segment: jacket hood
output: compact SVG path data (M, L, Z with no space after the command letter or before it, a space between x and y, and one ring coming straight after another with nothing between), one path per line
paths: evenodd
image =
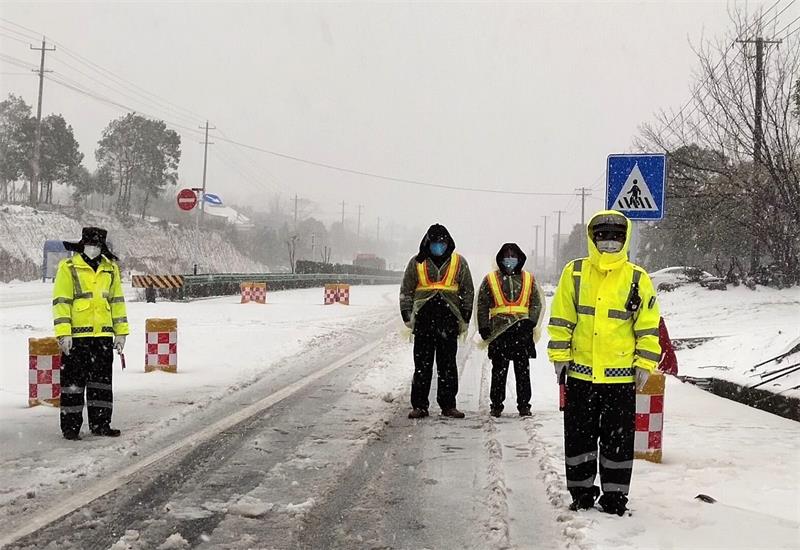
M629 219L620 212L613 210L604 210L594 214L587 225L587 238L589 258L590 262L602 271L607 271L619 268L628 261L628 253L631 236L632 225ZM626 226L626 237L621 250L615 253L601 253L597 248L592 238L592 228L610 218L622 221L623 219Z
M433 241L443 238L447 244L447 248L444 254L441 258L445 259L450 257L455 249L455 242L447 229L442 224L433 224L427 231L420 244L419 251L416 257L417 263L422 263L430 257L429 244Z
M496 256L496 263L499 270L504 271L502 265L502 259L506 252L509 250L513 251L519 260L518 264L511 274L517 274L521 272L525 264L527 257L520 247L515 243L504 243L501 247Z

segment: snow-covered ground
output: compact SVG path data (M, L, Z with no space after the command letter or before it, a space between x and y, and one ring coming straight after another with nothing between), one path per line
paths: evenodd
M743 286L731 287L726 291L711 291L694 284L683 286L671 292L659 292L660 307L672 339L709 339L704 342L696 340L688 347L677 352L680 374L695 377L713 377L728 380L744 386L751 386L761 381L759 375L800 361L800 352L795 353L779 364L773 362L753 370L753 366L767 359L786 352L800 344L800 287L779 290L759 286L754 292ZM800 398L800 390L789 389L800 385L800 371L760 388L788 396Z
M505 416L497 420L487 416L488 361L469 339L462 344L459 406L468 414L465 421L395 418L395 436L407 437L422 463L404 475L425 475L425 490L416 504L434 515L482 514L468 531L459 530L452 538L474 548L799 548L800 544L800 424L717 397L671 377L666 390L663 464L636 461L631 496L632 517L618 518L593 510L576 514L566 510L561 413L557 409L557 387L541 341L539 358L532 363L534 417L522 420L514 415L514 374L510 374ZM27 408L27 337L50 335L49 284L0 285L0 343L2 350L0 393L0 437L4 443L0 471L0 513L14 520L39 509L63 486L84 484L191 430L215 404L235 403L259 380L291 376L290 363L341 343L344 347L389 332L377 356L357 377L350 390L376 404L362 410L375 416L376 427L362 433L365 445L383 423L377 421L395 406L405 407L413 365L410 344L398 334L396 287L354 287L351 307L321 305L321 288L269 294L269 306L241 305L232 297L181 304L128 304L134 332L127 348L128 370L115 369L115 424L125 432L119 441L89 437L78 443L60 439L56 410L47 407ZM706 365L729 365L714 375L734 374L747 369L766 355L774 355L797 339L800 289L714 292L688 286L660 296L671 335L676 338L720 337L677 353L681 374L708 376ZM173 316L179 319L179 375L142 372L144 317ZM257 511L262 502L243 501L239 516ZM306 453L313 458L326 450L309 443ZM693 498L701 493L718 499L709 505ZM314 509L319 498L291 502ZM410 541L373 541L401 547L414 544Z
M114 425L124 431L127 437L111 445L96 438L84 442L93 452L74 453L75 447L60 438L57 409L46 406L28 408L28 338L52 336L51 283L32 282L0 285L0 346L2 350L0 374L0 438L3 442L3 466L0 472L0 506L34 491L96 474L113 465L119 457L134 452L138 444L165 431L170 425L197 413L211 403L262 378L282 359L341 341L347 343L349 334L368 332L373 324L381 325L394 312L397 290L394 286L352 287L350 306L324 306L322 288L270 293L267 305L240 304L235 296L184 303L159 302L155 304L127 302L131 330L125 349L127 368L123 372L117 359L114 366ZM143 371L145 318L178 318L178 374ZM127 287L126 292L132 297L135 291Z

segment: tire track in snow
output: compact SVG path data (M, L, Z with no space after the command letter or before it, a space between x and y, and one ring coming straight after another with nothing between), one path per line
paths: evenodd
M479 413L483 419L482 423L486 438L484 445L488 454L487 473L487 503L490 510L490 515L485 524L487 538L495 548L502 549L510 548L508 497L503 462L503 448L497 437L497 429L493 418L489 416L488 411L489 394L491 379L491 371L486 369L481 357L476 354L471 354L470 359L474 357L477 368L481 369Z
M532 455L536 460L539 470L539 477L544 483L548 500L557 512L556 521L563 525L561 531L564 536L566 547L572 549L589 550L595 547L586 538L585 528L591 524L592 520L585 518L581 514L568 510L570 499L562 477L562 465L561 458L554 455L538 431L543 424L537 420L524 422L524 429L527 433ZM542 414L541 410L538 414Z

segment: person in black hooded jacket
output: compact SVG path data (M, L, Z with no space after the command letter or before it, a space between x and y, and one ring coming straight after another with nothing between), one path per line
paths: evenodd
M429 396L434 358L437 366L437 402L444 417L463 418L464 414L456 408L456 397L458 390L458 376L456 360L458 335L466 332L472 314L474 287L469 267L465 259L455 252L455 243L445 226L435 224L430 227L421 241L418 254L411 258L405 272L400 292L400 310L404 323L413 330L415 371L412 382L411 402L412 408L408 418L423 418L428 416Z
M510 361L514 363L517 398L517 406L520 416L531 416L531 387L529 365L529 358L536 358L536 353L533 335L534 328L539 324L543 313L543 294L532 274L522 270L527 257L516 243L505 243L498 252L496 258L498 269L485 277L479 289L477 308L478 329L482 338L489 343L488 354L492 364L492 378L490 394L490 414L498 418L503 412L507 377Z

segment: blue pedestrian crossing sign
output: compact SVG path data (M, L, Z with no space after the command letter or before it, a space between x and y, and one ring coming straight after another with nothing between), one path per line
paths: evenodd
M607 209L620 211L630 219L641 220L659 220L663 218L664 212L665 181L666 173L666 156L662 154L621 154L608 156L607 172L606 205Z

